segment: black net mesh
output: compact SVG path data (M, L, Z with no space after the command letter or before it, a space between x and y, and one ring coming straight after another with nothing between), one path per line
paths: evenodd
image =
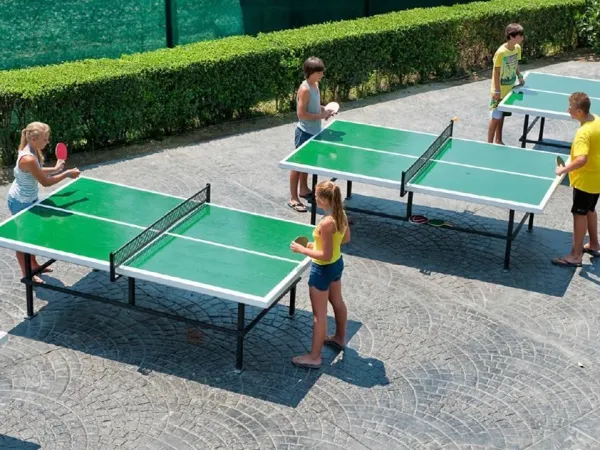
M138 254L145 249L176 224L180 222L193 212L205 204L208 198L208 187L206 187L168 212L139 234L113 253L112 258L113 269L118 267Z
M432 158L442 149L447 141L452 135L453 123L451 122L446 128L417 160L408 168L404 174L404 182L408 183L425 165L429 163Z

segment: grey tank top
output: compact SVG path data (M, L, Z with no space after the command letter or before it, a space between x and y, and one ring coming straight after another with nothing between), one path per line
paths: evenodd
M310 86L306 80L304 80L301 86L305 86L309 87L310 91L310 98L307 109L308 112L314 114L319 114L321 111L320 97L320 93L318 89ZM305 120L299 119L298 123L298 127L302 130L309 134L314 135L318 134L321 130L321 120Z

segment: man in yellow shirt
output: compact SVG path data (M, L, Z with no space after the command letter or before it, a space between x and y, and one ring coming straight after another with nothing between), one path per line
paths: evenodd
M553 259L552 264L570 267L581 267L584 251L596 257L600 256L600 244L598 240L598 232L597 215L595 209L600 193L600 116L590 113L591 101L585 93L575 92L569 98L569 113L573 119L578 120L580 124L571 147L570 163L563 167L556 167L556 175L569 174L570 184L573 188L573 203L571 211L574 219L573 247L568 255ZM585 232L589 233L589 242L584 247Z
M524 39L524 31L522 26L518 24L509 24L505 30L506 42L499 47L495 53L493 59L493 70L491 87L490 114L490 119L488 129L488 142L493 144L494 140L498 144L503 144L502 135L505 113L497 109L500 102L511 90L518 76L521 86L524 82L518 66L518 63L521 58L521 45Z

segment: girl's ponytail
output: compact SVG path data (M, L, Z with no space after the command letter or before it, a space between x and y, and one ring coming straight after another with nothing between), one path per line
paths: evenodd
M338 231L343 231L347 226L347 217L343 207L340 187L331 181L322 181L317 186L317 195L321 198L329 202L332 208L332 215Z

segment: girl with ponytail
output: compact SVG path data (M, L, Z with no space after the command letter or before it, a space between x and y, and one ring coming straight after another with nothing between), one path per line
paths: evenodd
M306 255L313 259L311 270L308 282L312 308L314 314L312 348L310 353L292 358L293 365L308 368L321 368L321 351L323 345L328 345L338 350L343 350L345 345L347 318L347 309L342 296L341 281L344 265L341 250L341 245L348 243L350 239L350 231L347 218L342 203L340 188L331 181L323 181L317 185L315 195L317 206L327 213L316 227L313 233L314 241L305 247L295 242L290 243L292 251ZM327 337L327 314L328 300L333 307L336 324L336 334L332 337Z
M14 180L8 192L8 208L12 215L29 207L38 201L39 188L38 183L45 187L51 186L67 178L77 178L80 173L78 169L71 169L60 173L64 166L64 161L58 161L54 167L43 168L44 159L43 150L49 143L50 129L47 124L39 122L31 122L21 133L21 138L14 173ZM25 276L25 262L23 253L17 251L17 259L21 268L23 276ZM32 269L37 270L40 266L32 254ZM44 283L37 275L32 278L37 282ZM45 272L52 271L48 267Z

